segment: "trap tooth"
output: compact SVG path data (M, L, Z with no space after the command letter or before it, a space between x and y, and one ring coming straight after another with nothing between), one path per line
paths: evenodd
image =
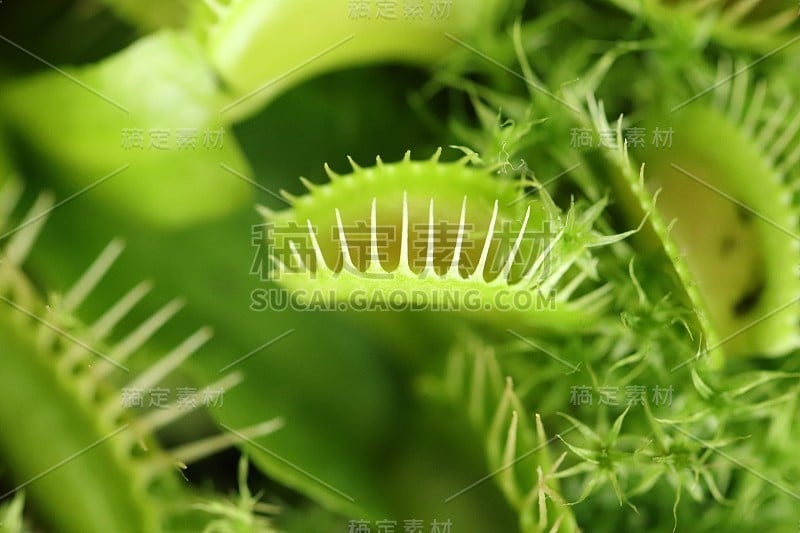
M746 66L739 66L735 71L743 73L739 76L734 78L730 92L730 98L728 106L728 115L731 120L736 123L740 123L743 118L747 101L747 94L750 86L750 82L749 78L750 74Z
M11 235L11 238L3 253L4 259L13 265L21 265L27 257L34 243L46 220L46 216L50 211L54 204L54 196L48 192L44 192L39 194L23 220L17 227L12 229L5 233L4 237Z
M325 172L328 177L332 182L337 180L342 177L341 176L341 175L332 170L328 163L326 161L323 166Z
M430 159L430 162L434 163L438 163L440 159L442 152L442 147L437 147L436 151L434 153Z
M558 298L566 300L570 299L570 298L574 292L583 282L587 280L589 276L586 272L581 272L571 280L564 286L559 290ZM531 273L532 271L535 269L531 269Z
M94 340L101 341L105 340L112 330L130 311L152 288L153 284L148 281L143 281L137 285L127 293L97 319L94 324L89 327L89 338ZM87 350L78 344L74 344L63 356L64 360L73 361L81 360L87 355ZM93 369L98 368L94 365Z
M202 395L208 390L219 391L223 394L232 389L243 381L243 376L241 372L235 371L228 374L190 395L180 404L176 401L169 404L166 408L150 410L132 421L132 425L139 435L149 435L177 420L185 416L202 405ZM109 410L109 414L116 414L114 410ZM136 441L132 441L130 445L134 445Z
M61 310L68 313L74 313L82 303L105 275L122 252L124 248L124 242L120 239L114 239L107 245L96 259L67 292L61 300Z
M292 255L295 260L300 268L305 270L307 267L298 250L294 240L290 240L289 245Z
M293 205L297 202L297 197L284 189L280 189L279 192L280 196L286 200L289 204L289 205Z
M554 291L556 287L561 281L563 277L569 269L569 263L565 263L561 265L540 284L540 290L542 294L549 294Z
M370 222L370 233L369 258L367 272L379 272L383 270L380 262L378 250L377 225L377 199L373 197L371 205Z
M754 137L756 133L756 129L758 125L758 120L762 115L764 105L767 93L767 87L765 82L761 81L756 86L754 90L744 118L742 122L743 131L749 136Z
M163 475L172 473L177 462L182 470L188 465L236 444L241 440L257 438L271 433L281 428L283 424L282 419L276 418L237 431L222 425L228 431L181 445L169 451L160 451L138 461L137 475L140 485L145 489ZM154 433L159 429L190 414L202 405L205 390L219 391L224 394L242 382L243 378L241 372L233 372L185 398L182 403L174 402L162 409L155 409L129 422L133 431L125 436L122 447L132 451L138 447L146 450L145 437ZM231 434L239 438L231 437Z
M500 278L507 283L509 282L512 266L521 244L524 237L530 215L530 206L528 206L522 224L522 226L517 236L510 252L507 260L500 274Z
M434 239L433 230L435 222L434 219L434 198L431 198L429 204L428 231L426 251L426 258L423 275L435 275L433 262L434 248Z
M301 176L299 180L307 190L311 193L313 193L317 188L317 186L305 177Z
M562 229L548 245L546 249L538 256L534 263L523 276L519 282L528 285L532 285L534 282L534 277L539 273L545 262L551 255L556 246L561 240L565 233L565 229ZM566 294L571 294L572 290L565 291Z
M376 165L377 167L382 169L384 167L384 163L383 160L380 155L377 155L376 158Z
M789 124L785 126L783 133L778 137L769 149L768 156L773 160L778 160L781 154L783 154L791 142L795 139L797 134L800 129L800 108Z
M103 338L109 334L115 325L150 291L153 287L153 283L149 280L145 280L136 285L101 316L89 330L98 337Z
M168 456L182 464L188 465L211 456L221 451L247 441L266 436L281 429L285 424L283 418L276 418L245 428L235 430L226 426L226 432L201 439L167 451Z
M335 213L340 244L340 248L345 268L353 271L357 270L355 265L353 264L348 245L339 209L335 208Z
M481 160L479 154L473 150L462 146L450 145L450 147L461 151L465 154L455 162L461 166L466 167L471 164L480 164Z
M475 270L470 277L477 281L483 281L487 275L486 268L489 253L494 234L498 211L498 206L499 202L495 199L489 224L486 238L484 242L479 260Z
M756 135L756 141L763 151L767 151L774 142L777 133L781 124L785 119L792 105L792 100L791 96L787 95L783 99L779 105L778 109L771 115L762 128Z
M307 219L307 226L310 238L312 242L312 246L314 250L318 270L328 268L317 238L317 236L312 223L310 219Z
M718 108L722 108L726 107L728 97L728 93L730 90L730 84L725 82L729 81L728 73L732 68L732 62L730 56L724 55L717 63L716 79L714 85L718 89L713 92L712 96L713 104Z
M402 203L401 226L400 256L399 260L398 269L403 269L406 273L411 272L409 257L409 241L410 237L409 232L408 194L405 190L404 190ZM340 217L337 210L337 219L341 225Z
M142 323L114 346L109 350L109 358L119 364L124 363L133 353L139 349L184 306L185 302L181 299L175 299L165 305ZM115 369L110 363L104 362L95 366L96 375L99 379L107 376ZM74 364L73 360L66 363Z
M457 237L452 260L448 273L452 277L459 277L459 265L465 230L467 196L464 196L461 209L457 233Z
M277 268L279 274L283 275L290 271L286 265L277 257L273 254L270 254L270 259Z
M261 205L257 205L256 210L261 216L267 220L271 220L275 218L276 211L273 210L265 206Z
M412 159L411 158L411 150L407 150L404 154L402 161L404 163L411 163Z
M123 389L140 390L151 388L159 383L192 355L212 337L211 327L202 327L174 349L147 368L136 378L130 381ZM103 417L107 420L114 420L124 409L116 399L112 399L103 410Z
M591 313L599 313L610 305L614 297L613 295L614 287L611 283L607 283L573 301L574 305L586 310Z
M362 167L356 163L354 159L349 155L348 154L347 159L352 168L353 172L357 173L363 171L363 167Z
M135 389L144 389L152 387L160 383L163 378L165 377L191 356L212 337L212 330L208 327L202 327L170 352L164 356L129 383L128 388Z

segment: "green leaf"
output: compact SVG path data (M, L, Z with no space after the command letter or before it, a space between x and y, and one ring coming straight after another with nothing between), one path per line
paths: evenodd
M226 101L198 43L186 33L163 31L140 40L125 50L95 65L40 73L29 77L5 82L0 93L0 106L12 140L29 159L46 168L59 179L59 188L72 192L92 189L91 196L106 203L109 210L118 211L148 224L159 226L178 226L223 215L248 202L251 197L250 186L239 177L221 168L222 163L243 174L249 174L248 166L231 132L220 119L219 112Z

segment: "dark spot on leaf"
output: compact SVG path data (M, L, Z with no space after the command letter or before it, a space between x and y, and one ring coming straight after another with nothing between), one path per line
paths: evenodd
M753 217L752 213L740 205L736 205L736 210L737 216L743 224L747 224L751 223Z
M728 254L734 250L737 245L737 241L735 237L731 235L725 235L720 244L720 255L724 256Z
M735 316L741 316L746 314L753 309L758 303L764 291L764 281L759 281L753 288L746 291L735 304L733 310Z

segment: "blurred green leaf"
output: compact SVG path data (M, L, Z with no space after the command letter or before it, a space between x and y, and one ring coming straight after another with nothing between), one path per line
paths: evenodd
M0 96L0 106L14 142L31 159L40 160L58 180L60 187L71 191L96 187L102 199L114 208L147 223L162 226L175 226L222 215L248 202L251 197L250 187L238 177L222 169L222 163L247 174L248 166L234 138L217 115L225 101L197 43L187 34L166 31L142 39L124 51L96 65L61 71L50 71L5 83Z

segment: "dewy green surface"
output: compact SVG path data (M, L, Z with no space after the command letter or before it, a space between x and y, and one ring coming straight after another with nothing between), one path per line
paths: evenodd
M535 327L565 331L586 328L605 306L608 288L596 276L590 249L623 239L627 234L604 236L594 231L593 224L604 208L602 201L582 211L576 205L563 214L542 189L526 198L519 183L467 165L467 158L455 163L439 163L439 152L429 161L412 161L408 153L402 162L386 164L379 160L373 168L354 167L353 174L341 177L330 171L331 183L319 187L307 182L311 194L292 200L292 209L265 215L276 236L293 231L282 241L270 243L279 282L307 300L318 296L332 304L354 302L363 297L365 302L399 300L441 309L441 301L458 301L458 308L506 326ZM477 297L478 308L467 299Z

